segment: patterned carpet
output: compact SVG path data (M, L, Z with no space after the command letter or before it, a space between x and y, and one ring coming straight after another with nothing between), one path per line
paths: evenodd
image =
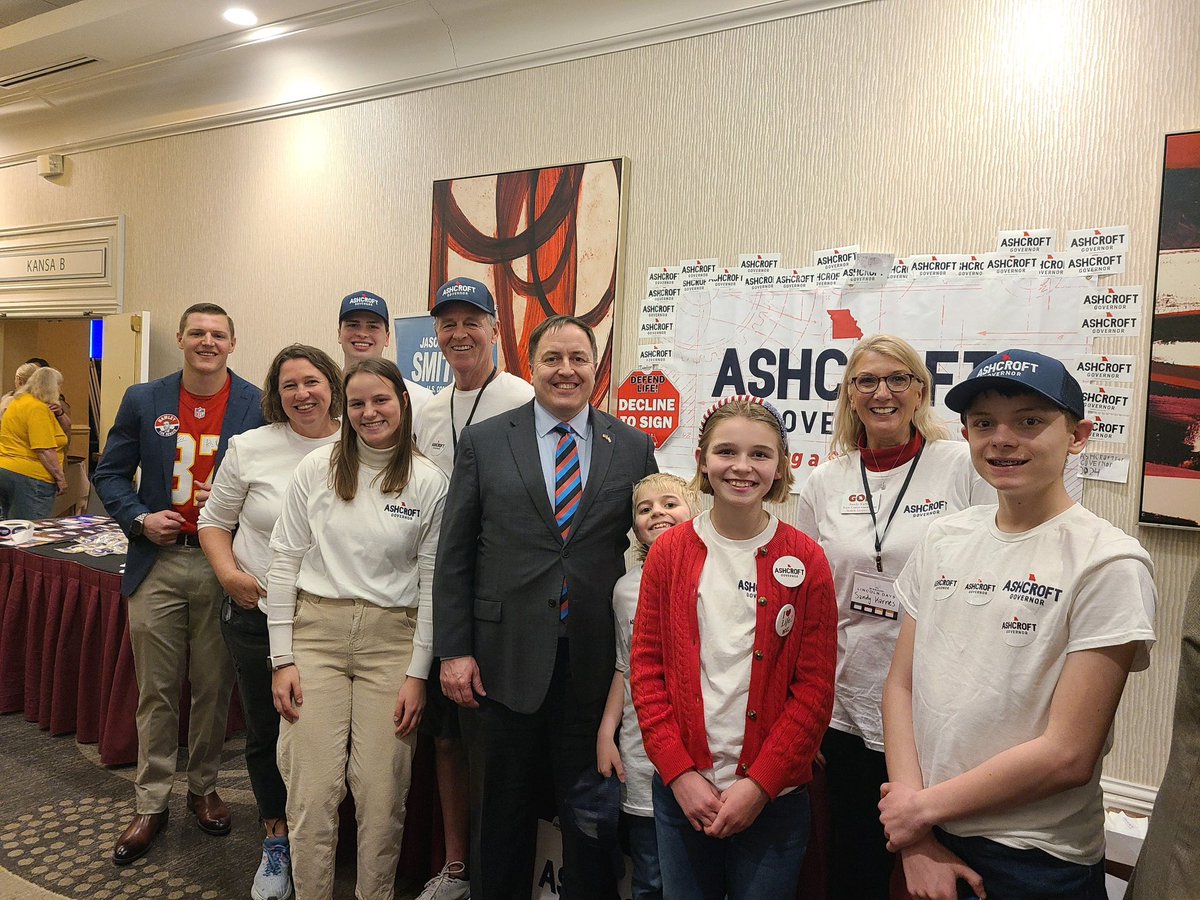
M94 900L222 900L249 897L252 878L260 859L262 835L242 756L243 742L238 737L226 742L219 791L232 810L234 828L226 838L202 834L185 807L186 779L178 775L170 806L170 821L146 856L120 869L110 862L111 849L133 812L133 766L106 768L100 765L95 747L77 744L71 735L52 737L16 714L0 716L0 870L16 878L0 876L0 896L5 900L64 897ZM354 861L340 851L334 900L353 898ZM397 896L412 896L420 887L407 886Z

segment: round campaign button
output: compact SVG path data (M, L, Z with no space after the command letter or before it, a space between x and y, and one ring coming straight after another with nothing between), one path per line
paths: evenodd
M935 600L939 601L947 599L957 591L959 584L958 580L947 576L943 574L938 576L933 582L932 591Z
M966 581L963 588L964 598L970 605L981 606L991 601L996 592L996 584L988 582L980 577Z
M155 432L163 437L171 437L178 433L180 425L180 421L176 415L169 413L157 416L154 425Z
M777 616L775 626L777 633L780 637L786 637L794 627L795 621L795 607L791 604L787 604L780 609Z
M806 575L806 568L803 562L794 556L783 556L776 561L773 567L773 574L777 582L786 587L796 587L802 584Z
M1012 647L1022 647L1031 644L1036 638L1039 623L1023 610L1015 610L1001 621L1000 630L1006 644Z

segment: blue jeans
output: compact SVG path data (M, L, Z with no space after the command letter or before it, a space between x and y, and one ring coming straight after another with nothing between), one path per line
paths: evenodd
M4 468L0 468L0 516L17 519L41 519L50 517L57 492L57 486L53 483L47 483L12 471Z
M934 833L938 841L959 857L982 877L988 900L1107 900L1103 860L1091 866L1067 862L1038 849L1016 849L982 837L959 837L935 827ZM968 891L964 896L970 898L975 896Z
M810 828L810 807L807 789L800 788L769 803L749 828L727 839L712 838L694 830L670 791L656 774L653 784L653 800L664 895L672 900L754 900L795 897Z
M663 900L663 886L660 868L655 819L651 816L635 815L623 812L622 817L626 823L629 840L630 855L632 860L632 900Z

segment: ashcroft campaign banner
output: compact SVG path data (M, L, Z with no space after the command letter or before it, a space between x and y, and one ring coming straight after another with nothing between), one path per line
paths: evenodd
M935 407L957 430L958 418L943 405L944 393L987 355L1012 347L1035 350L1066 360L1090 353L1093 335L1081 331L1079 318L1083 297L1092 284L1082 278L996 278L976 281L891 284L874 288L805 289L788 286L753 289L743 284L678 294L672 360L661 367L680 391L680 426L657 454L660 468L690 477L693 471L698 424L705 410L719 397L746 393L765 398L780 408L789 432L790 463L797 476L797 491L814 467L828 458L836 399L848 354L860 338L884 332L909 340L926 362Z

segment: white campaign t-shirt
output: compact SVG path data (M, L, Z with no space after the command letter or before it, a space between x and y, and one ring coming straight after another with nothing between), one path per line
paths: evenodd
M361 445L357 495L349 502L340 499L329 484L331 445L312 452L298 466L283 500L283 509L271 537L272 562L268 574L267 614L272 656L291 652L291 628L298 588L326 598L360 599L385 608L405 607L418 609L412 661L406 674L426 679L432 660L432 578L448 480L428 459L414 454L410 482L400 494L382 494L377 486L382 467L371 464L379 453Z
M996 503L995 491L975 472L965 441L942 440L926 443L913 472L911 461L886 472L866 471L881 535L898 499L902 505L885 534L882 547L882 574L876 571L872 520L862 496L864 492L858 451L831 460L814 469L801 490L794 526L819 542L832 568L838 606L838 654L831 728L860 736L868 747L879 752L884 749L881 710L882 686L888 671L899 630L898 608L863 610L863 604L851 605L856 573L863 572L889 580L895 579L930 526L937 518L973 505ZM901 498L898 494L910 470L913 477Z
M719 535L711 523L709 510L693 519L696 532L708 550L698 583L697 615L699 628L701 692L704 704L706 733L714 767L700 772L722 792L734 784L744 740L756 623L757 577L756 551L772 539L779 521L772 515L763 531L747 540L731 540Z
M1132 670L1145 669L1154 636L1152 624L1156 600L1150 556L1135 539L1077 504L1031 531L1011 535L997 530L994 506L974 507L936 521L900 576L896 587L906 612L916 620L912 681L914 736L925 784L931 787L966 772L999 753L1043 734L1059 676L1070 652L1141 642ZM1036 848L1073 863L1092 865L1104 857L1104 821L1099 761L1090 783L1014 808L941 824L958 836L982 836L1019 849Z
M409 399L412 409L412 419L414 432L416 431L424 414L424 410L436 395L428 388L414 380L405 377L405 385L408 391Z
M629 814L647 817L653 815L652 792L651 786L654 769L646 754L639 724L631 695L629 659L633 624L637 607L642 576L642 565L638 564L623 575L614 586L613 603L616 631L616 669L624 675L624 703L619 734L619 750L625 773L625 781L622 787L622 809Z
M480 397L480 390L462 391L448 385L440 390L425 406L420 419L415 425L417 447L448 476L452 473L454 461L454 437L459 437L469 418L474 425L529 402L534 396L533 388L528 382L507 372L499 372ZM451 426L451 403L453 403L453 417L456 433L452 437ZM479 403L472 418L472 409L478 397Z
M269 544L272 531L281 511L284 493L299 462L313 450L336 442L340 434L336 431L327 437L311 439L299 435L285 423L262 426L232 437L216 475L211 494L199 515L198 528L216 527L234 533L232 548L239 567L257 580L265 591L271 556ZM259 598L259 609L266 613L266 598Z

